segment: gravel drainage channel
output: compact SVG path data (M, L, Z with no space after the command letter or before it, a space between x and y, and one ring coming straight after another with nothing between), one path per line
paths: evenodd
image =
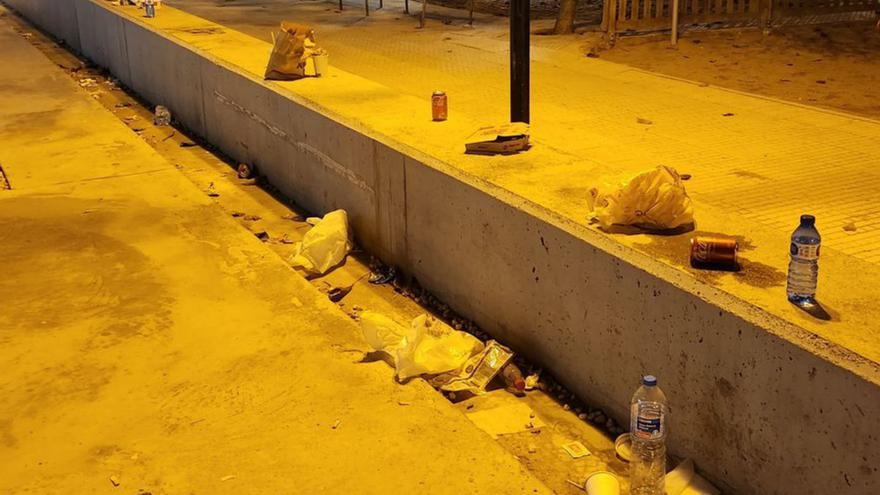
M17 16L8 15L17 31L64 71L86 92L137 134L244 227L259 238L282 259L287 260L293 252L295 244L311 227L305 220L308 213L263 181L257 172L239 174L239 165L205 142L174 125L154 125L152 106L137 97L104 71L83 60ZM457 401L451 396L455 406L514 455L538 478L557 493L583 493L578 486L591 473L602 469L625 474L627 466L614 455L614 438L625 430L600 409L582 402L539 366L517 356L514 361L525 375L540 374L538 386L523 397L517 397L500 387L484 395ZM325 294L340 288L352 288L335 303L353 319L365 308L383 313L399 321L407 321L426 311L456 329L469 332L484 342L491 338L474 323L459 315L414 280L398 276L381 285L367 282L368 275L388 271L378 260L355 248L341 267L309 281ZM570 456L564 446L580 441L591 454L580 457ZM10 188L0 166L0 189ZM628 482L622 477L625 489Z

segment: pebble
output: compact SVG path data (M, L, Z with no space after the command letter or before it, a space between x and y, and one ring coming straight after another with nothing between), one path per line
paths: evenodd
M530 443L528 446L528 452L531 454L535 453L537 450L537 448L535 444Z

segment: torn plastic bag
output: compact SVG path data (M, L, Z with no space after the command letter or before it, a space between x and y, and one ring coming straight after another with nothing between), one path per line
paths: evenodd
M481 350L483 344L470 334L454 330L441 322L426 315L420 315L413 320L408 329L383 315L368 311L361 314L360 318L362 331L368 344L378 351L382 351L392 358L397 374L397 378L402 381L417 375L434 375L458 369L474 354Z
M329 213L315 223L313 227L304 236L302 241L297 244L295 252L291 259L291 264L295 267L300 267L310 274L323 274L343 261L351 247L348 230L347 213L340 209Z
M306 64L315 46L314 30L310 26L284 21L279 32L273 34L274 42L265 73L264 78L268 80L295 80L306 76Z
M365 341L376 351L384 351L392 355L396 352L397 349L403 346L403 341L406 335L406 328L385 315L371 311L364 311L359 316L360 325Z
M410 377L425 374L437 374L458 369L463 366L468 359L482 348L482 343L475 337L467 333L455 330L437 320L426 315L421 315L413 320L405 340L405 344L397 353L397 360L396 364L398 379L404 380Z
M588 200L592 218L599 221L603 229L608 229L614 225L630 225L653 230L669 230L693 223L693 205L676 170L667 166L658 166L656 169L641 173L621 184L602 191L596 188L591 189Z

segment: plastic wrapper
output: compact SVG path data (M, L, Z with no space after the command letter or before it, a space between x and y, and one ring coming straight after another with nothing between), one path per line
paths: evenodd
M665 166L659 166L653 170L641 173L618 185L602 189L592 188L588 200L592 218L598 221L604 230L616 226L634 226L654 230L668 230L694 223L692 202L686 191L680 176L675 169Z
M483 394L487 386L513 358L513 352L508 348L491 339L482 351L470 358L456 375L440 377L431 383L445 392L460 392L465 391L477 395Z

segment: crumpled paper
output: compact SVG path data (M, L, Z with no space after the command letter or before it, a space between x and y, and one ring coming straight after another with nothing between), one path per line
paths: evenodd
M675 169L661 165L652 170L643 172L616 186L591 189L588 200L592 220L597 220L603 229L608 229L614 226L634 226L654 230L668 230L694 223L692 202L685 189L680 176Z

